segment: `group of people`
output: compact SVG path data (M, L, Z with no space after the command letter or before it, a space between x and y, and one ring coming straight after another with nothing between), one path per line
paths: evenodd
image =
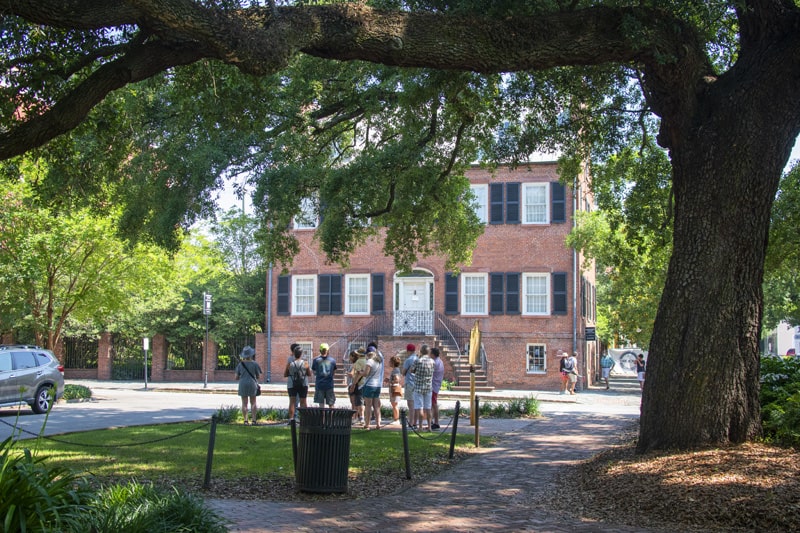
M399 353L390 359L391 373L386 377L384 357L374 340L365 349L361 348L352 351L349 355L351 367L347 375L349 396L354 415L354 423L366 430L370 429L374 419L374 429L382 428L381 411L381 392L384 385L388 386L393 419L391 423L399 423L400 401L405 398L408 408L408 424L410 428L431 431L440 428L439 420L438 395L444 378L444 368L439 349L422 344L418 355L414 344L407 344L404 360ZM295 343L290 346L291 352L284 371L289 399L289 420L295 419L297 407L306 407L310 380L313 375L315 382L314 403L321 407L333 408L336 400L334 389L334 376L337 366L336 361L329 355L329 347L325 342L319 345L319 354L309 365L302 347ZM238 391L242 401L242 412L245 425L255 425L257 418L256 398L261 368L255 361L255 350L248 346L242 351L241 361L234 372L239 383Z
M440 428L439 421L438 396L444 376L444 364L440 357L440 350L435 347L431 348L426 344L421 345L418 356L415 344L408 344L406 348L406 358L400 371L404 380L405 392L404 396L408 407L408 425L412 430L431 431Z

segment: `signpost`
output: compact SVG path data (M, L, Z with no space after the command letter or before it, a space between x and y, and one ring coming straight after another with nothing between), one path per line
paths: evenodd
M203 292L203 313L206 319L206 327L205 342L202 365L203 366L204 382L204 388L207 388L208 376L206 359L207 359L209 352L209 333L208 318L211 314L212 294Z
M479 321L476 320L470 334L468 361L470 373L470 415L471 425L475 426L477 418L475 395L475 365L477 364L480 351L481 341L481 333L479 327Z
M144 362L144 387L146 391L148 384L148 359L149 341L148 337L143 338Z

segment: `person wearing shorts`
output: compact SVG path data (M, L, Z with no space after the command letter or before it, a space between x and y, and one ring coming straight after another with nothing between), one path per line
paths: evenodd
M299 346L295 346L293 350L294 359L288 362L283 376L289 378L287 382L287 391L290 399L289 410L289 421L294 420L296 408L299 399L300 407L304 408L307 407L307 403L308 383L307 378L312 374L307 363L303 358L303 349Z
M431 431L432 381L434 369L434 362L430 355L430 350L428 345L423 344L420 349L420 356L414 364L411 370L414 376L414 404L416 411L416 419L420 429L423 429L423 420L427 422L427 431Z
M365 421L364 425L364 429L369 429L372 416L374 413L375 423L375 429L381 429L380 397L384 371L383 357L377 349L377 346L370 344L368 348L366 360L367 360L367 367L366 380L362 392L365 404L364 417Z
M404 397L407 403L408 409L408 424L410 428L415 429L417 422L414 401L414 389L415 379L414 375L410 370L418 358L416 353L416 348L414 344L408 344L406 348L406 357L401 371L404 378Z
M321 408L326 405L330 408L333 408L335 403L334 384L333 378L336 367L336 362L328 354L328 345L324 343L320 345L320 355L314 359L311 369L315 376L315 387L314 402Z
M432 379L431 411L432 419L431 429L435 430L440 428L439 419L438 396L444 377L444 364L440 357L440 350L437 347L431 348L431 355L434 362L434 369Z

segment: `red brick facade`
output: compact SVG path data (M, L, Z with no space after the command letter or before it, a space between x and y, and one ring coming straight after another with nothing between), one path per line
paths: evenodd
M558 351L578 351L581 374L593 380L596 367L596 342L586 339L586 328L595 326L595 270L581 272L582 257L564 244L572 225L574 209L590 209L593 203L583 175L575 187L559 185L556 164L548 162L498 169L493 175L477 167L468 170L469 181L485 193L487 225L474 250L472 265L464 266L458 279L448 275L441 258L421 258L414 268L419 277L396 278L397 272L391 259L382 255L382 242L370 241L353 253L349 270L330 265L313 239L314 229L295 230L302 246L287 276L273 272L266 352L272 381L281 381L291 342L303 343L316 353L320 342L332 344L331 353L341 362L356 331L382 322L385 327L376 333L383 353L390 355L404 349L407 343L436 343L433 333L415 325L406 327L399 323L408 310L438 324L441 318L468 332L477 319L487 360L486 371L489 385L497 388L530 389L559 388ZM363 306L366 299L366 314L353 313L351 306ZM535 216L538 223L526 223L526 215ZM531 357L534 344L544 349Z

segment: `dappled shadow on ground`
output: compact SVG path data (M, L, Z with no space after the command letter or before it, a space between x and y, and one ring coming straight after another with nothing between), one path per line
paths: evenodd
M795 450L755 443L687 452L636 454L634 435L625 444L602 453L589 460L570 466L551 498L551 505L562 510L577 512L581 518L610 523L625 524L654 530L681 531L800 531L800 454Z

